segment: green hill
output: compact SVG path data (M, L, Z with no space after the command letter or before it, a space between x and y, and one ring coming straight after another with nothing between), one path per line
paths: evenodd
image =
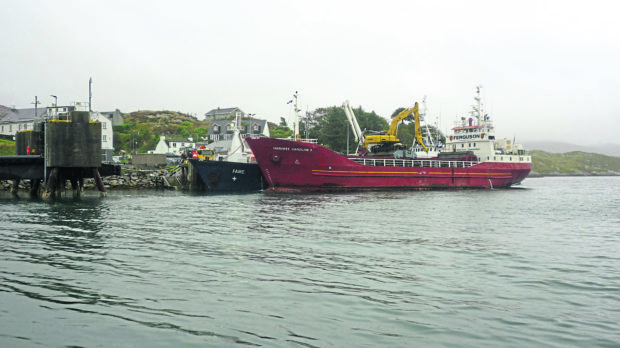
M121 125L114 126L114 146L117 152L121 150L128 152L133 152L144 153L155 148L162 134L167 137L180 138L187 138L192 137L198 141L207 136L207 131L211 121L201 121L191 115L179 112L166 110L160 111L144 110L128 113L123 115L125 123Z
M169 138L187 138L192 137L196 142L203 141L207 138L207 134L211 121L206 120L202 121L191 115L185 113L165 110L161 111L144 110L123 114L125 124L114 126L114 145L116 154L122 150L131 153L145 153L150 150L154 150L162 134ZM273 137L278 137L280 128L282 128L270 122L267 122ZM234 116L231 115L227 120L233 120Z
M616 157L591 153L577 151L558 154L536 150L530 151L532 158L533 165L532 176L541 175L545 176L554 175L620 175L620 157Z

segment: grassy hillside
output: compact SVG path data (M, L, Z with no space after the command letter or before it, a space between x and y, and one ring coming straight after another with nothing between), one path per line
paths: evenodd
M532 174L547 175L620 175L620 157L615 157L591 153L579 152L579 151L563 153L563 154L550 153L542 151L535 150L529 152L532 156L533 167Z
M15 155L15 142L10 140L0 139L0 156L11 156Z
M144 153L155 148L162 134L169 138L187 138L192 137L197 140L201 139L206 136L210 121L200 121L195 117L191 115L174 111L156 111L146 110L144 111L137 111L123 115L125 123L114 127L114 146L117 152L124 150L127 152L133 152Z
M179 112L166 110L158 111L147 110L128 113L123 115L125 123L121 125L114 126L114 145L116 153L120 153L121 149L129 153L145 153L150 150L154 150L162 134L169 138L182 138L186 139L191 137L196 141L202 141L206 138L211 121L201 121L191 115ZM278 128L275 124L269 123L270 132L274 132ZM235 119L231 115L230 120Z

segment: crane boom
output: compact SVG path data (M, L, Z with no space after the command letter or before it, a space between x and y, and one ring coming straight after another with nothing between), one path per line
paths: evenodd
M363 146L364 142L364 137L356 118L350 106L348 101L343 102L343 108L347 118L352 128L355 139L359 146Z

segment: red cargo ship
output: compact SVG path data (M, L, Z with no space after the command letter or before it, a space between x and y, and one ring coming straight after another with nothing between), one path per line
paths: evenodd
M392 156L372 155L371 151L362 155L342 155L323 146L309 142L270 138L247 138L246 140L253 152L260 168L272 191L337 191L379 189L501 188L506 188L519 183L526 178L531 169L531 157L517 144L505 139L495 140L494 128L489 117L483 114L479 95L475 98L478 102L470 118L462 118L446 141L445 150L435 157L429 158L416 157L415 152L403 151Z

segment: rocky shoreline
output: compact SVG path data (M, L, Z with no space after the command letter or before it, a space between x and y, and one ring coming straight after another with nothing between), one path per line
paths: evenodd
M174 190L183 188L185 179L180 174L180 168L176 167L172 169L143 170L124 166L121 171L121 175L114 175L102 177L106 191L113 190L137 190L160 189L170 189ZM84 191L97 191L97 187L93 178L88 178L84 180ZM0 183L0 191L11 191L14 183L10 180L2 180ZM31 184L29 180L22 180L19 185L19 191L30 191ZM67 180L65 190L71 190L70 184Z

